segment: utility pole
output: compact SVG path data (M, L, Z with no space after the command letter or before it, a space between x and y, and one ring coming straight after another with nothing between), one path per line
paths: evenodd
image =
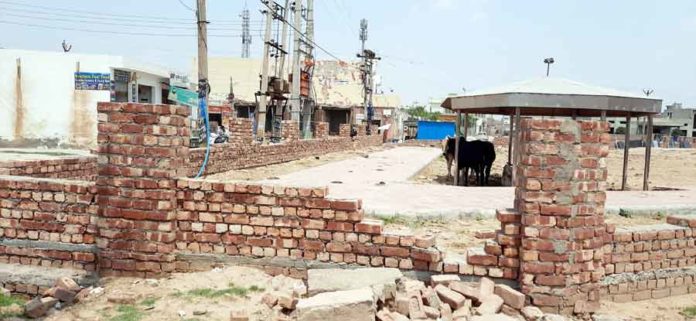
M250 16L249 11L246 7L242 12L242 30L243 28L242 35L242 51L241 58L250 58L250 47L252 40L250 29Z
M264 42L264 50L262 66L261 85L261 89L259 95L259 100L258 109L256 112L256 137L263 140L265 133L266 114L268 93L268 86L269 56L273 13L270 7L261 12L265 13L266 19ZM262 1L262 2L268 6L268 1Z
M290 0L285 0L285 4L283 14L283 21L284 21L282 29L281 42L280 46L282 50L280 53L280 60L279 64L278 73L281 78L285 80L287 79L287 75L285 72L285 62L287 55L287 38L288 26L287 22L289 17L289 12L288 7L289 9Z
M292 71L292 86L290 102L291 112L291 120L300 122L300 110L301 106L300 93L301 84L300 83L301 79L300 66L301 46L301 22L302 0L295 0L294 5L294 49Z
M312 97L311 93L312 89L312 83L314 63L313 50L314 35L313 0L307 0L306 27L307 51L306 56L311 65L306 64L309 90L308 91L308 96L305 100L303 106L303 116L304 122L302 130L303 138L307 139L311 138L311 122L315 107L315 102Z
M554 63L555 62L553 57L549 57L544 59L544 63L547 64L547 68L546 75L548 78L550 70L550 65Z
M365 43L368 38L368 24L366 19L362 19L360 25L361 32L359 38L361 41L362 47L361 45L362 51L356 56L363 59L361 67L363 84L364 106L364 112L366 124L366 131L369 136L371 133L371 123L374 113L374 109L372 101L374 85L373 82L373 69L375 60L380 60L381 58L376 56L375 52L365 48Z
M206 12L206 0L197 0L197 12L198 40L198 79L199 109L198 114L206 125L208 121L207 116L208 96L209 92L208 73L207 27ZM207 136L204 139L209 140Z

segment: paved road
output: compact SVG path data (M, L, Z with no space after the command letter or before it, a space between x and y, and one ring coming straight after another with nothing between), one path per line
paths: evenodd
M329 197L362 199L365 211L369 214L431 217L438 216L448 217L457 216L493 215L496 208L512 207L514 198L514 187L462 187L428 184L418 184L407 180L441 154L440 149L416 147L398 147L373 153L366 158L360 157L339 161L281 176L279 180L266 180L262 183L301 186L329 186ZM633 212L637 214L660 211L666 213L696 213L696 191L690 191L607 192L607 212L617 212L621 209Z

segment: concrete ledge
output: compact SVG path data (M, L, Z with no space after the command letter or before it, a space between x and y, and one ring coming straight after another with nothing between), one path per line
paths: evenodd
M599 283L603 285L614 285L623 283L644 281L645 280L653 280L671 278L675 278L687 276L696 276L696 265L691 267L676 269L662 269L650 271L646 271L637 273L622 273L605 276Z
M94 273L81 270L25 265L0 263L0 283L5 284L21 284L34 285L43 288L51 287L59 277L69 277L73 279L82 286L90 286L97 283L98 278Z
M82 252L97 253L97 246L93 244L76 244L57 242L35 240L17 239L8 239L4 238L0 240L0 245L4 246L30 248L44 250L50 250L74 252Z
M310 260L296 259L285 257L262 257L258 258L254 257L207 254L192 254L180 253L176 255L177 260L188 262L195 265L203 265L210 269L214 265L218 264L241 265L255 267L271 266L304 270L315 269L364 269L366 266L354 264L323 262ZM408 270L401 270L404 276L408 278L420 280L426 282L430 282L430 277L435 274L442 274L438 272ZM499 279L494 279L495 283L505 284L518 289L518 284L515 280ZM472 276L460 275L461 280L469 282L477 282L482 278L479 276Z

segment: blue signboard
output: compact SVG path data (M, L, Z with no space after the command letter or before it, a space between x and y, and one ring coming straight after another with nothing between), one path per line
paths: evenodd
M75 86L75 90L110 90L111 86L111 78L109 73L100 73L78 72L74 72Z

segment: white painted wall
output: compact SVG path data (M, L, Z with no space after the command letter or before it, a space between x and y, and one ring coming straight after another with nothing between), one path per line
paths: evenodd
M0 49L0 143L21 140L37 142L43 141L47 143L51 141L63 146L96 147L97 102L110 101L110 92L106 90L100 91L92 90L74 91L74 74L79 60L81 72L111 73L113 78L113 69L137 71L139 83L153 87L153 102L161 104L161 83L167 80L169 72L161 68L137 63L119 56L69 54L71 53ZM17 58L21 58L21 97L22 103L21 122L17 121L17 101L16 78Z

